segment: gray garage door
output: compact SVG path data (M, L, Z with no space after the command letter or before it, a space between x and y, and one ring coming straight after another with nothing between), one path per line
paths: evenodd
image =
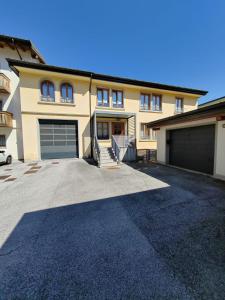
M169 131L168 141L169 147L169 163L176 166L201 172L209 174L213 174L214 164L214 157L215 135L215 125L208 125L206 126L192 127L183 129L173 130Z
M41 159L67 158L78 157L78 128L77 121L51 120L39 120L40 130L40 139Z

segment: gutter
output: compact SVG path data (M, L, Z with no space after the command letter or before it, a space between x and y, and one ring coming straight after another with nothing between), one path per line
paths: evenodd
M23 60L18 48L16 45L14 38L11 39L14 46L21 61Z
M90 128L91 144L91 157L93 157L93 137L92 139L93 131L93 126L91 117L92 113L91 109L92 107L91 99L92 85L92 81L93 75L91 72L90 76L89 91L89 106L90 122Z

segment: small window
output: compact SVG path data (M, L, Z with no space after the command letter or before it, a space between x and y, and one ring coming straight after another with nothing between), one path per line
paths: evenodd
M123 108L124 106L123 101L124 103L123 98L123 93L124 92L120 91L113 90L112 93L112 97L113 107L118 108Z
M109 90L107 89L97 89L97 105L100 106L108 107L109 105Z
M6 139L5 135L0 135L0 147L6 147Z
M176 103L175 112L178 113L182 113L183 111L183 98L176 98Z
M106 122L97 122L97 135L98 139L105 140L105 139L109 139L109 124Z
M151 107L152 111L161 111L162 109L162 96L160 95L152 95L152 103Z
M143 110L150 110L150 95L148 94L141 94L140 101L140 109Z
M3 109L3 102L4 101L0 100L0 111L4 110Z
M73 88L71 84L67 83L63 83L61 86L61 102L66 103L73 103Z
M147 127L147 124L143 123L141 125L141 139L146 140L154 140L152 141L156 140L156 131L153 130Z
M41 82L41 91L42 101L46 101L53 102L55 101L55 91L54 84L50 81L46 81L48 80Z

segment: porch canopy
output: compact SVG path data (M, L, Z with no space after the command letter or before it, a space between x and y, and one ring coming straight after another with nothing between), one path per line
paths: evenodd
M95 113L95 117L110 118L119 118L128 119L135 116L137 114L133 113L123 112L105 111L97 111L96 109Z

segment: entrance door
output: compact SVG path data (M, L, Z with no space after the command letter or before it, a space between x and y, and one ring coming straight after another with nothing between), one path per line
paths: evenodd
M124 135L125 133L124 123L122 122L113 122L112 125L112 135Z

